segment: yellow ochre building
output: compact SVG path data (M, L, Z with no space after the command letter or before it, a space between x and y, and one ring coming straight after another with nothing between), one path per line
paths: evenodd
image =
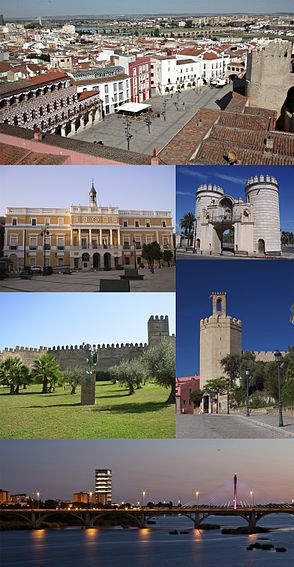
M49 266L53 268L66 268L83 270L100 269L110 269L122 266L145 263L142 257L142 246L155 241L159 243L161 250L173 250L173 224L171 211L120 210L113 206L102 206L97 203L97 192L92 181L88 206L72 205L68 208L22 208L12 207L6 209L5 222L4 255L9 259L11 269L16 271L26 268L41 268Z

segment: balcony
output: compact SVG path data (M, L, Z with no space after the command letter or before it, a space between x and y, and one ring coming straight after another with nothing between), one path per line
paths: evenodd
M29 250L37 250L37 245L29 245Z
M16 245L10 245L9 248L11 250L17 250L18 248L18 246Z
M47 250L51 250L51 245L49 244L45 244L44 247L45 252Z
M58 251L63 251L65 248L65 246L63 245L58 245L57 248Z

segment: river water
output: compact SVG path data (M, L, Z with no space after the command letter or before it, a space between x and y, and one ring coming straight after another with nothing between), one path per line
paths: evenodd
M259 567L294 567L294 516L272 515L259 524L265 527L276 527L275 531L265 534L247 536L243 535L234 536L221 534L219 530L201 531L191 529L191 524L187 518L156 518L156 525L144 530L115 528L111 529L72 529L25 531L9 531L1 533L1 564L6 567L105 567L162 567L189 566L214 567L218 566ZM268 538L268 542L276 546L283 546L287 548L287 553L259 550L247 551L245 547L261 538ZM220 524L224 527L236 527L244 524L240 519L220 518L210 518L210 522ZM175 528L189 530L188 534L171 535L168 530Z

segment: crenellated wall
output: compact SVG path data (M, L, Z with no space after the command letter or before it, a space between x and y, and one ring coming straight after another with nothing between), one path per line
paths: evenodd
M144 354L148 347L153 346L165 339L169 339L175 341L175 335L169 335L169 322L167 316L150 316L148 323L148 343L130 343L102 344L92 345L96 348L98 356L97 371L106 371L112 366L119 363L124 360L130 360L138 357ZM68 368L86 368L86 353L81 345L67 345L65 346L50 346L52 347L41 346L37 348L17 346L14 348L6 348L0 352L0 361L9 357L19 357L30 369L33 365L35 360L41 355L47 353L55 357L60 366L61 370Z

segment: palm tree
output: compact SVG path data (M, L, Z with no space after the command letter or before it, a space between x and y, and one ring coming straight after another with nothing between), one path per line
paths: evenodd
M34 363L32 370L32 375L34 379L37 383L42 383L42 394L45 393L52 392L55 386L56 382L62 378L62 373L56 360L53 355L45 354L39 357Z
M180 220L180 225L181 229L184 229L184 233L186 237L190 240L192 239L195 219L195 217L194 213L190 212L184 215Z
M19 388L21 384L28 384L30 381L30 373L28 367L24 364L19 357L10 357L3 360L0 364L0 380L2 384L8 386L10 389L10 394L19 394Z

